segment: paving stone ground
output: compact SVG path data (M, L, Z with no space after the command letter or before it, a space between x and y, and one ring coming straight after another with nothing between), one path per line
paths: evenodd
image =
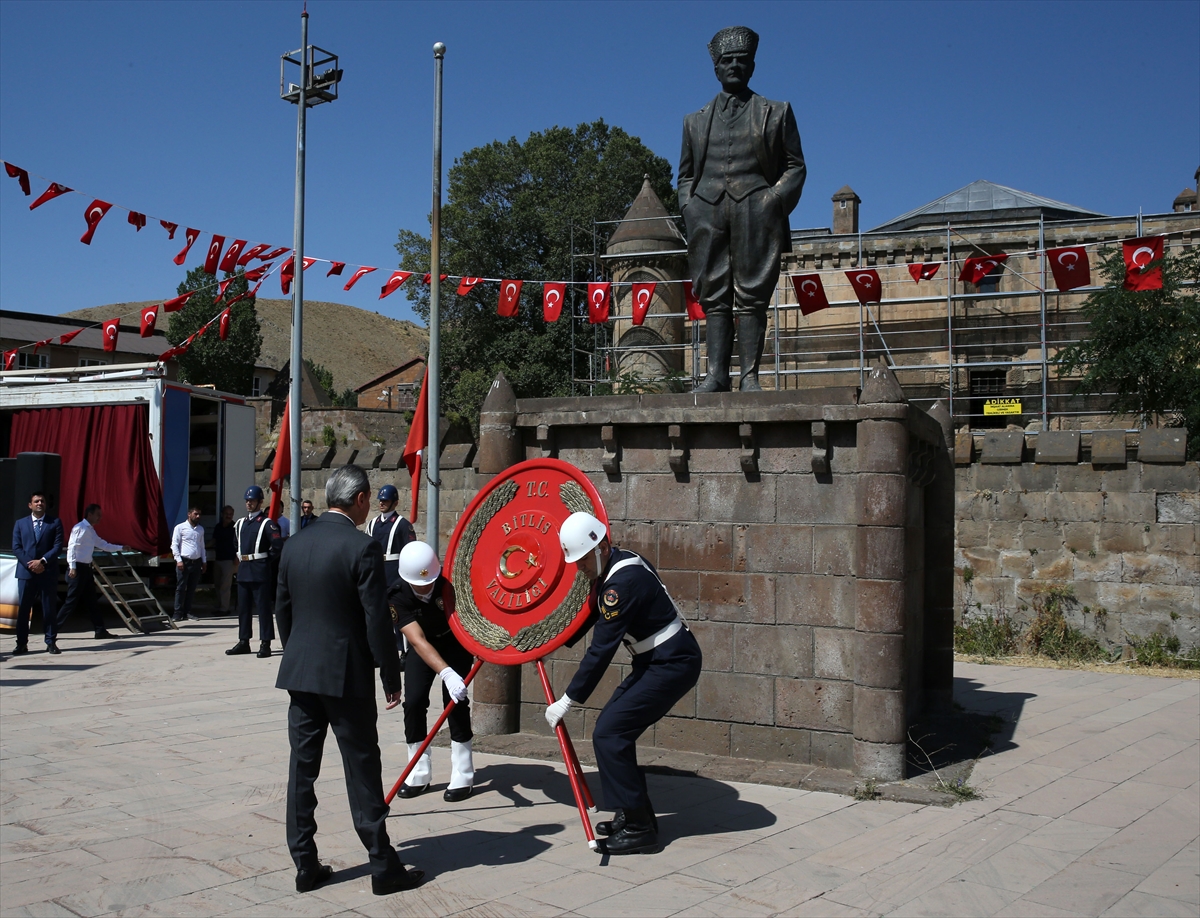
M317 792L320 854L338 870L328 887L298 896L285 843L286 694L272 688L279 661L222 655L235 638L229 619L188 624L179 632L95 643L87 634L65 635L62 655L11 658L9 636L0 663L0 913L7 918L29 915L515 916L984 915L1187 915L1200 914L1200 683L1173 679L966 664L956 666L956 698L966 709L999 714L1007 724L971 779L984 797L951 807L872 801L792 788L653 774L649 778L667 848L659 855L601 860L585 843L561 764L495 755L478 755L477 794L463 805L445 805L439 792L394 804L388 828L405 861L428 870L431 879L418 891L382 898L371 896L364 852L352 827L333 737ZM399 712L380 713L386 784L405 762ZM436 750L435 781L447 778L446 750Z

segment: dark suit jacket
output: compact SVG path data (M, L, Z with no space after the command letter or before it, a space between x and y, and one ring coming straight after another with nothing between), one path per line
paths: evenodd
M350 519L340 513L325 513L285 542L279 568L275 614L285 652L276 683L276 688L347 698L374 698L373 670L378 667L385 692L398 692L401 685L401 669L387 600L382 551L378 543L358 530Z
M752 92L748 105L749 143L753 143L762 173L782 202L784 251L791 251L789 215L799 201L806 176L806 170L799 133L790 103L769 100ZM699 111L685 116L681 154L678 173L678 198L682 213L690 201L692 189L703 175L711 126L719 95Z
M27 514L15 522L13 533L13 551L18 560L16 576L18 580L41 580L45 579L57 581L59 566L59 554L63 548L64 542L61 519L44 517L41 538L35 540L33 522L31 516ZM47 566L41 575L35 574L27 568L27 562L44 558Z

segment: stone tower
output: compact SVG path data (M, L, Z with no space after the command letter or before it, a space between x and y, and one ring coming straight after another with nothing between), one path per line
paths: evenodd
M832 196L833 208L833 234L856 234L859 229L858 211L862 200L848 185L844 186Z
M640 192L608 242L606 252L611 264L615 308L614 339L618 348L618 373L635 372L645 378L654 379L684 368L683 340L684 322L682 317L662 317L664 313L683 313L685 308L681 281L688 278L686 242L646 177ZM657 284L644 324L639 327L632 324L632 293L628 283L652 282Z

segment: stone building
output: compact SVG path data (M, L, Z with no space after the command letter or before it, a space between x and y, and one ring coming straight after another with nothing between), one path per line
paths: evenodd
M356 388L358 408L397 411L407 411L415 408L420 382L424 374L425 359L419 356L412 358Z

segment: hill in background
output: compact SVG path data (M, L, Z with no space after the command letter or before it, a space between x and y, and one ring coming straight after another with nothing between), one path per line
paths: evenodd
M331 371L335 391L358 387L416 356L424 356L428 348L428 332L414 324L343 304L306 300L304 304L304 357ZM289 360L291 300L260 298L255 303L264 338L258 364L278 370ZM119 303L68 312L64 316L102 322L121 314L123 332L136 334L140 309L153 303ZM166 331L167 323L163 321L161 327Z

